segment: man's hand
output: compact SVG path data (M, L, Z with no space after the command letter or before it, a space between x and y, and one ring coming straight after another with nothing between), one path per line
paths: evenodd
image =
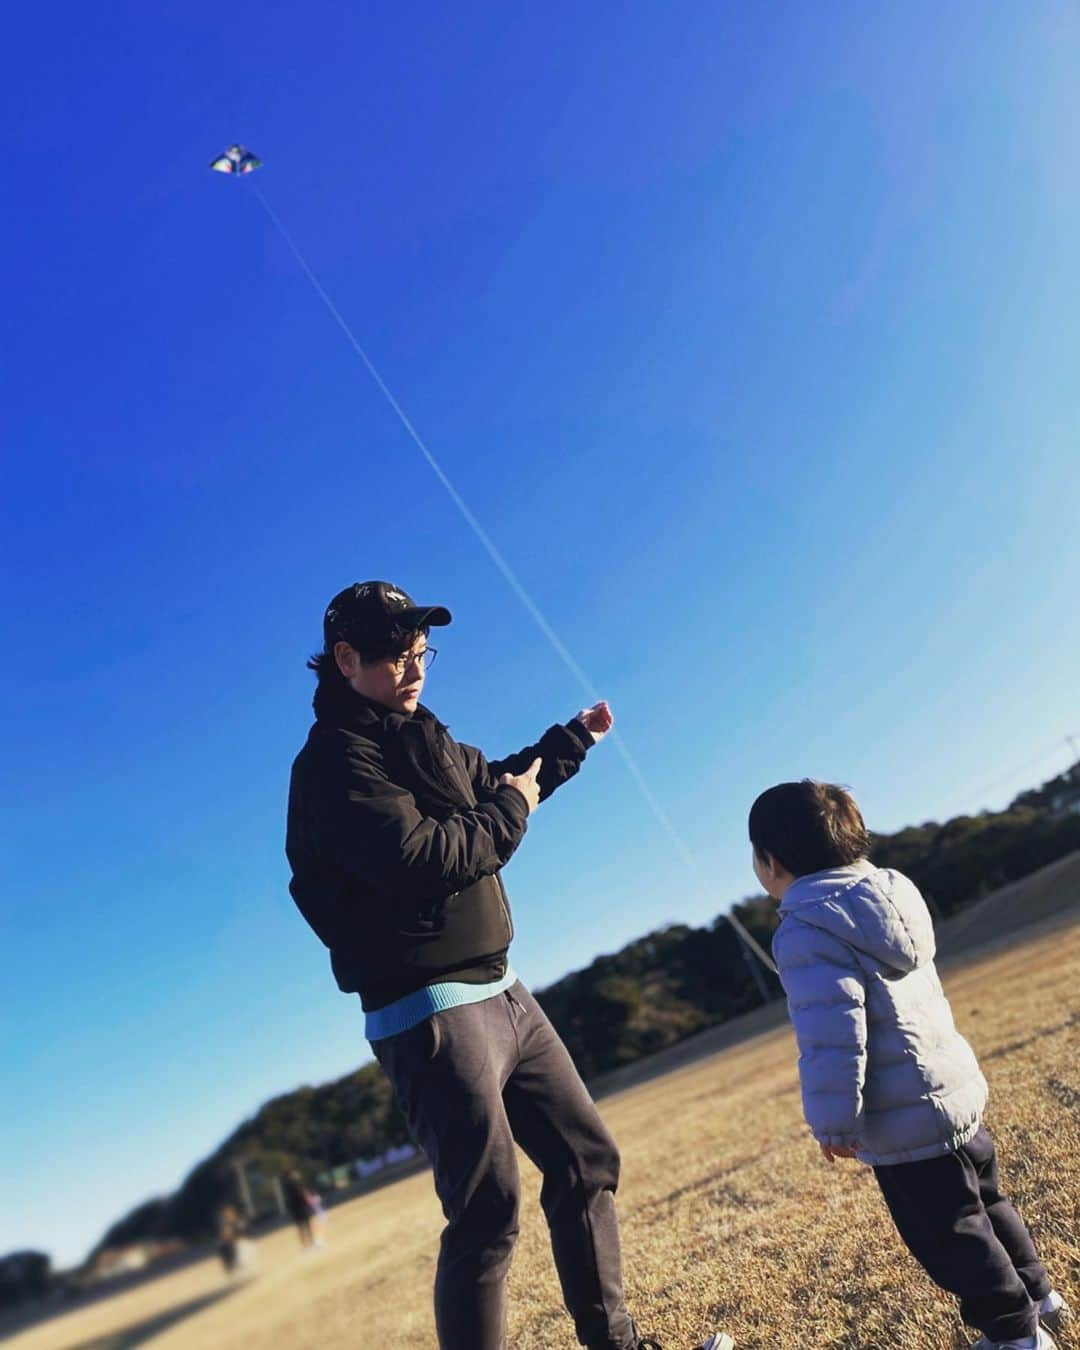
M830 1164L834 1163L836 1159L841 1158L849 1159L857 1157L857 1151L855 1148L843 1146L831 1146L821 1143L819 1146L824 1157Z
M580 721L590 733L594 743L598 743L611 728L614 720L613 715L606 700L601 700L590 708L583 710L577 714L576 720Z
M519 775L503 774L499 780L499 785L510 785L517 789L526 799L530 813L535 810L539 802L540 789L537 781L542 762L541 758L537 756L525 772Z

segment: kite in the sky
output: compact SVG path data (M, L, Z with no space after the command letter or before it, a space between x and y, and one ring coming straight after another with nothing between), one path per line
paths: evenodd
M233 145L211 162L210 168L221 173L246 175L252 173L262 165L262 161L245 147L240 145Z

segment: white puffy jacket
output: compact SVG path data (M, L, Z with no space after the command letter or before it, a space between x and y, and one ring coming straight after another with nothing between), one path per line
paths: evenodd
M957 1031L934 964L935 944L931 918L918 888L903 874L861 860L849 866L797 878L782 899L773 948L798 1041L800 1077L805 1118L819 1143L857 1148L859 1159L871 1165L890 1165L940 1156L964 1145L978 1129L988 1090L972 1050Z

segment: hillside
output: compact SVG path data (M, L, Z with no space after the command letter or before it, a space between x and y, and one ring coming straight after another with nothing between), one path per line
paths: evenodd
M731 925L722 915L703 928L673 924L649 934L536 992L587 1080L622 1069L761 1006L760 972L753 972ZM372 1063L334 1082L300 1089L269 1101L194 1168L175 1194L147 1201L108 1229L95 1251L149 1241L202 1239L212 1232L217 1207L236 1196L236 1163L242 1161L257 1208L271 1208L269 1180L295 1165L312 1174L382 1155L408 1141L407 1129L380 1068ZM875 836L872 856L877 863L907 872L924 891L941 923L944 950L964 940L965 911L993 891L992 926L1001 932L1033 919L1053 904L1063 882L1075 886L1076 857L1048 870L1038 892L1010 884L1080 851L1080 814L1074 809L1080 789L1079 765L1050 783L1021 795L1007 810L908 827L892 835ZM767 948L775 925L775 902L758 895L732 907L749 930ZM779 983L769 974L764 985L771 998L780 998ZM985 906L981 906L980 926L989 922Z
M890 1225L869 1168L823 1162L802 1121L794 1038L774 1006L736 1020L742 1024L771 1012L775 1025L678 1068L604 1098L603 1113L623 1151L619 1206L628 1292L640 1326L673 1348L697 1345L705 1328L720 1325L735 1336L739 1350L793 1350L810 1345L842 1350L964 1350L969 1344L953 1300L934 1288ZM428 1175L416 1175L333 1208L323 1252L303 1251L290 1227L266 1234L257 1243L257 1278L226 1282L214 1252L109 1296L0 1320L0 1338L14 1350L193 1350L350 1350L359 1344L426 1350L435 1344L430 1287L442 1218ZM1076 1198L1080 1191L1080 1064L1073 1050L1080 1019L1080 891L1071 912L946 966L943 980L959 1024L980 1057L991 1086L990 1120L1010 1193L1030 1225L1055 1283L1075 1304L1080 1293ZM521 1231L512 1271L508 1342L516 1350L573 1350L577 1341L563 1308L533 1168L524 1161ZM1060 1337L1060 1350L1080 1350L1080 1335ZM734 1034L734 1022L694 1040Z

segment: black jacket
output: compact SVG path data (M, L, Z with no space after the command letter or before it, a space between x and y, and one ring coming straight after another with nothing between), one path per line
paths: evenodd
M376 1009L441 978L480 982L502 976L513 931L506 893L499 872L525 836L528 805L518 789L497 783L502 773L522 773L538 755L543 759L539 780L541 801L576 773L593 738L578 720L548 728L538 743L493 764L476 748L457 744L429 710L421 706L413 715L398 714L355 693L345 682L322 684L315 697L316 721L292 768L285 849L293 874L289 890L308 923L330 950L333 970L340 989L359 992L366 1011Z

